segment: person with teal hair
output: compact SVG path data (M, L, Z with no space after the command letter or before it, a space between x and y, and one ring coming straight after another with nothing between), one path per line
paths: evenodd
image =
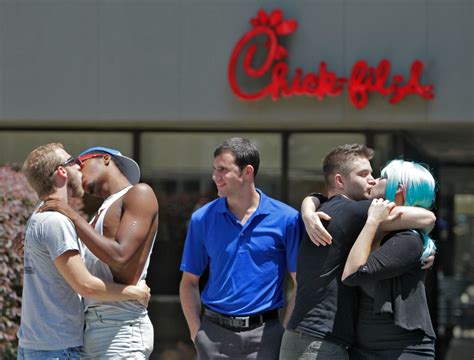
M381 170L381 179L387 179L384 199L395 202L397 194L404 197L403 206L415 206L430 209L434 203L435 199L436 184L435 180L429 170L421 164L402 160L394 160ZM434 242L425 231L420 231L423 238L424 250L421 259L423 260L436 250Z
M391 210L396 206L413 206L430 209L434 203L435 197L436 183L430 171L421 164L402 160L393 160L382 169L381 176L371 190L370 196L374 199L369 209L367 221L352 248L347 259L341 281L346 285L359 287L359 310L356 328L356 341L350 352L350 359L435 359L434 345L436 336L433 329L428 308L424 283L426 270L420 268L420 262L431 254L437 248L428 234L429 230L405 230L383 233L379 230L380 223L392 219Z

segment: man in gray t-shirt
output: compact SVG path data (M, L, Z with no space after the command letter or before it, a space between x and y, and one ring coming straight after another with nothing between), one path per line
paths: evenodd
M24 260L24 283L22 299L21 325L18 334L19 340L18 359L29 359L32 355L36 359L56 358L61 359L79 359L79 354L83 341L83 308L81 296L104 301L138 300L146 305L150 295L148 286L141 284L134 286L108 283L89 274L81 258L81 246L73 224L68 218L57 212L35 212L29 219L25 235ZM53 198L67 202L69 196L83 196L79 167L61 145L56 143L41 146L32 151L24 162L23 169L30 184L37 193L40 199Z
M65 349L82 345L83 309L81 298L61 275L54 263L58 257L69 251L80 253L80 245L74 227L68 218L58 212L51 212L39 213L35 212L28 221L25 237L24 272L24 283L22 299L21 327L18 334L20 347L31 349ZM57 311L57 309L67 309L67 311Z

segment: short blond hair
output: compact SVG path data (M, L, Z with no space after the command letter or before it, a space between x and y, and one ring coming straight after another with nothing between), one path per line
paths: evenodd
M27 157L22 167L22 170L26 176L28 182L36 192L40 198L53 192L55 188L55 184L53 175L56 168L64 161L56 152L57 149L64 149L64 146L60 143L49 143L35 148Z

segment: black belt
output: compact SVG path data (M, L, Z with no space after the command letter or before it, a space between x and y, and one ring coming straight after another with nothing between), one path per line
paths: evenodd
M239 331L252 329L258 327L262 325L267 321L277 319L279 315L278 309L269 310L260 314L251 315L245 316L233 316L221 314L213 311L207 308L204 308L204 316L211 321L219 325L235 330Z

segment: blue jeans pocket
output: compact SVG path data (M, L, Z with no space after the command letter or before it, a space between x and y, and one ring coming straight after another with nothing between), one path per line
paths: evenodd
M64 349L58 350L37 350L27 349L19 347L17 357L18 360L79 360L81 347L72 347Z

